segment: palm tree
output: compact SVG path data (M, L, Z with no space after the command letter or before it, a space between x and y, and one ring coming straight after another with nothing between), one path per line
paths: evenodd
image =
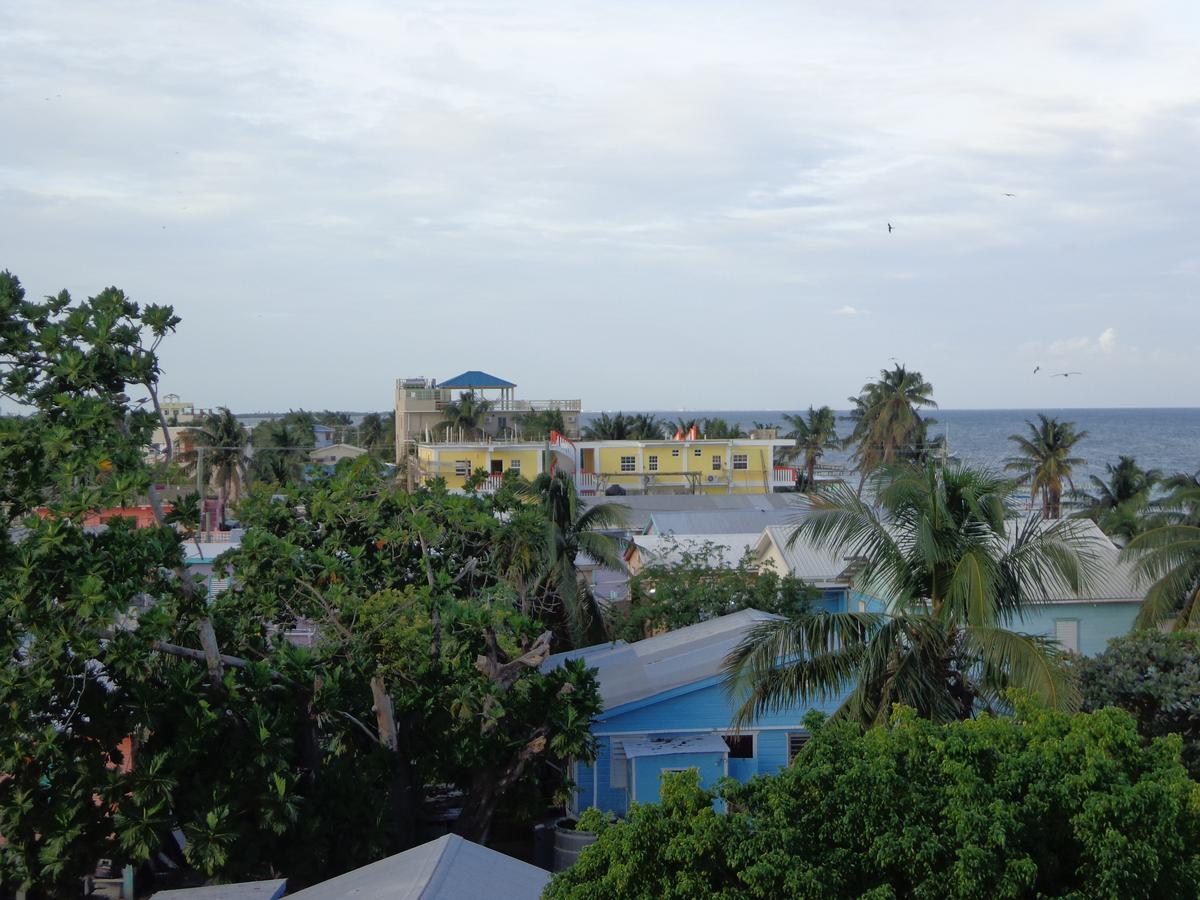
M384 431L383 418L377 413L369 413L363 417L358 428L358 441L363 448L371 450L383 443Z
M534 412L520 420L520 428L523 438L529 440L543 440L549 437L552 431L563 434L567 431L561 410L552 409Z
M1136 628L1156 627L1173 618L1176 630L1200 628L1200 472L1172 476L1163 482L1171 493L1153 505L1159 512L1149 520L1146 530L1132 538L1122 552L1123 558L1133 560L1138 581L1150 585L1135 624Z
M217 487L222 529L226 521L226 506L228 501L237 504L246 475L249 434L228 408L221 407L206 415L199 426L187 429L185 433L189 449L180 454L181 462L190 466L194 476L201 469L198 480Z
M794 441L794 447L786 453L791 460L803 459L803 480L797 485L801 490L808 491L815 487L815 469L821 457L827 449L837 449L840 445L836 430L836 418L831 408L826 406L816 409L810 406L806 415L783 415L784 420L793 428L784 436Z
M1029 435L1011 434L1008 439L1016 444L1020 455L1006 459L1006 469L1019 473L1021 484L1029 484L1032 496L1041 495L1042 515L1046 518L1060 518L1064 483L1073 491L1075 487L1071 477L1074 467L1086 464L1086 460L1071 455L1075 445L1089 435L1087 431L1076 431L1074 422L1064 422L1039 414L1039 424L1027 420Z
M739 423L730 424L724 418L705 418L698 429L705 439L725 439L742 438L747 436Z
M750 689L737 717L742 725L767 712L838 695L854 685L835 715L868 725L886 721L895 702L910 706L935 722L970 717L979 706L999 705L1007 687L1025 688L1053 707L1072 709L1079 700L1064 655L1049 639L1009 630L1036 596L1051 595L1065 587L1078 590L1095 565L1079 522L1071 519L1047 524L1032 517L1018 518L1011 503L1012 482L983 471L959 465L938 466L933 463L880 467L870 480L878 504L867 502L845 483L828 484L809 500L809 512L791 538L804 540L864 564L855 586L869 594L890 599L887 613L814 613L757 625L725 662L730 690Z
M1144 517L1153 489L1162 479L1162 472L1156 469L1144 470L1138 465L1134 457L1121 455L1116 465L1109 463L1105 465L1107 480L1094 475L1089 476L1093 491L1074 491L1071 498L1086 505L1077 515L1095 521L1107 534L1125 543L1143 529Z
M627 418L629 425L629 439L636 440L659 440L664 437L665 425L663 420L651 413L639 413Z
M582 429L582 435L585 440L625 440L630 439L630 421L623 412L618 412L611 416L607 413L602 412L590 423Z
M304 421L285 417L262 425L255 429L256 448L251 461L251 474L256 480L282 485L302 480L309 459L309 452L313 445L313 435L311 427L305 427Z
M540 613L577 647L606 639L605 616L587 582L577 568L578 557L584 553L602 566L619 570L624 568L623 553L626 541L607 532L625 527L626 507L608 503L586 505L581 501L573 479L567 472L541 473L532 481L517 486L517 495L541 509L545 530L543 586Z
M849 397L852 406L849 418L855 425L846 445L856 445L853 457L857 468L864 476L880 465L903 461L921 461L927 457L930 447L927 437L927 428L934 421L923 419L919 410L938 407L932 398L932 385L918 372L897 364L894 368L881 370L879 380L865 384L857 397Z
M443 428L447 434L457 430L475 437L483 434L482 427L488 412L492 409L493 401L476 396L473 391L463 391L457 400L449 403L443 408Z

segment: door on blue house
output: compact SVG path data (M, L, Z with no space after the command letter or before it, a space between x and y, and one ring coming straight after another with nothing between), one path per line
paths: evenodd
M758 771L756 752L756 735L751 733L724 734L724 740L728 748L728 775L741 782L748 782Z

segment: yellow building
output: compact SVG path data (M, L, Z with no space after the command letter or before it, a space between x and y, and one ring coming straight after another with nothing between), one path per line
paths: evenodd
M471 475L480 469L488 476L481 489L485 491L494 490L499 484L505 472L511 471L530 480L547 466L548 446L546 442L502 442L484 441L457 441L417 443L417 462L421 482L441 476L450 489L462 489Z
M422 442L417 444L417 458L421 481L441 476L449 487L461 489L470 475L481 468L489 476L482 489L493 489L508 470L530 479L548 468L572 473L581 494L598 494L615 489L630 494L741 494L770 493L779 488L794 488L795 470L774 465L775 450L791 446L791 441L776 439L669 440L571 441L560 437L552 441L532 442L470 441Z
M628 493L687 493L700 494L723 493L769 493L778 488L795 486L793 469L775 466L776 450L793 446L791 441L779 439L734 438L732 439L589 441L578 442L578 471L585 483L594 483L595 492L602 493L616 484Z

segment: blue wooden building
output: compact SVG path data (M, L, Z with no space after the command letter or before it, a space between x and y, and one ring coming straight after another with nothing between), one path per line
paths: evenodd
M598 741L598 757L593 764L574 762L572 774L577 786L572 804L576 811L593 806L622 815L632 802L657 801L662 773L695 767L706 787L727 774L744 782L756 774L774 772L786 765L808 736L800 722L810 706L784 710L756 721L753 726L736 733L731 724L739 701L724 690L722 674L723 660L755 624L773 617L755 610L746 610L633 643L608 643L552 656L543 666L552 668L568 658L581 658L597 670L604 709L592 727ZM817 708L831 713L841 701L840 696Z

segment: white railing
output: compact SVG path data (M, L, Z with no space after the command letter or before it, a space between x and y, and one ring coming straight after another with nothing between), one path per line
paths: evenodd
M581 411L581 400L577 399L569 400L533 400L501 399L494 402L492 409L496 411Z
M575 474L576 490L581 493L594 493L599 490L600 482L600 478L594 473L583 472Z

